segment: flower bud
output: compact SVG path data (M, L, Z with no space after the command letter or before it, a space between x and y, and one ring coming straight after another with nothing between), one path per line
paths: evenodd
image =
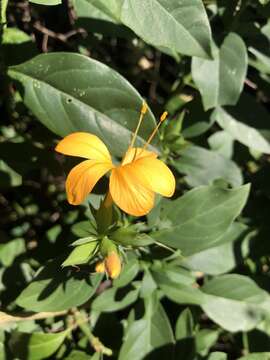
M118 277L121 271L121 260L117 252L115 251L111 251L105 258L105 267L106 271L110 278L114 279Z
M95 271L98 273L104 273L106 270L104 261L101 261L97 263L95 267Z

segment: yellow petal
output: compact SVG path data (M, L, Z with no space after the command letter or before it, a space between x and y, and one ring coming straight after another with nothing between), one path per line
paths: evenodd
M154 192L161 194L163 196L170 197L174 194L175 190L175 177L171 171L162 161L148 157L144 157L133 162L128 166L133 166L133 170L137 175L143 185Z
M102 162L94 160L85 160L71 170L67 178L66 183L66 190L69 203L73 205L78 205L82 203L87 196L92 190L95 185L100 178L114 166L109 162Z
M129 148L124 156L122 161L122 165L125 165L130 163L140 158L146 157L150 157L148 156L155 158L157 157L157 154L153 152L146 150L142 148Z
M84 132L76 132L67 136L59 142L55 149L56 151L61 153L67 155L97 160L103 161L107 161L111 162L111 157L109 152L105 144L96 136L92 134Z
M141 216L146 214L153 208L154 204L154 193L143 185L137 175L133 168L132 163L127 165L118 167L113 169L110 178L110 192L112 197L114 201L122 210L131 215L137 216Z

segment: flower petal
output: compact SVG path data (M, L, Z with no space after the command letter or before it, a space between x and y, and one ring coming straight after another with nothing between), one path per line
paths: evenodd
M153 152L146 150L142 148L129 148L123 158L122 162L122 166L130 163L140 158L147 157L152 157L156 158L157 156L157 154Z
M131 215L137 216L141 216L146 214L153 208L154 204L154 192L142 185L132 165L125 165L113 169L110 178L110 192L112 197L114 201L122 210Z
M108 162L102 162L94 160L85 160L71 170L67 178L66 183L66 190L69 203L73 205L78 205L82 203L87 196L92 190L95 185L100 178L113 167L112 163Z
M170 197L174 194L175 190L175 178L173 174L169 168L161 161L157 159L154 159L150 157L143 157L133 162L130 166L133 166L135 172L143 185L154 192L161 194L163 196Z
M56 151L66 155L75 156L84 158L111 162L111 157L109 152L105 144L96 136L92 134L84 132L76 132L68 135L59 142L55 149Z

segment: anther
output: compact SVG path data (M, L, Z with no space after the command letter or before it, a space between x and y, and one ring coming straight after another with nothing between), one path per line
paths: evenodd
M143 148L143 150L147 148L147 147L150 143L156 134L159 128L163 121L165 121L168 115L168 113L166 110L160 117L159 123L157 125L153 131L149 138L145 144Z
M144 101L143 102L141 110L141 114L145 115L147 113L148 109L147 103Z
M162 122L166 120L168 115L168 112L167 111L163 112L163 113L160 118L161 123Z

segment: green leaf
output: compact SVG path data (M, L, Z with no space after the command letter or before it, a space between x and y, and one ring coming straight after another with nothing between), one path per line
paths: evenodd
M241 275L231 274L214 278L203 286L202 290L207 296L207 301L202 306L208 317L227 330L232 332L241 331L247 331L253 328L261 321L264 314L265 314L264 303L269 303L269 296L266 291L260 289L254 281L247 277Z
M220 240L221 245L204 250L186 258L183 260L183 264L188 267L194 271L199 271L207 274L214 275L219 275L227 272L231 270L241 263L248 254L249 250L248 243L249 245L248 227L243 224L235 222L232 225ZM235 250L236 246L238 250L238 256L235 255Z
M176 53L180 53L192 56L206 57L207 58L211 57L211 33L209 24L203 4L201 0L150 0L146 1L130 0L124 0L121 15L121 20L125 25L131 29L146 42L159 48L163 48L168 49ZM151 26L148 25L151 19Z
M158 278L155 275L155 280L166 297L179 304L188 304L199 305L210 319L226 330L233 332L242 331L248 331L256 327L259 322L266 316L269 315L269 296L267 292L259 288L255 282L249 278L245 276L233 274L220 276L212 279L199 289L193 286L170 281L160 274Z
M93 301L92 306L92 310L103 312L114 312L125 308L129 306L137 300L139 293L139 289L132 287L126 287L124 288L111 288L107 290L102 293Z
M9 166L7 163L2 160L0 160L0 187L3 188L20 186L22 183L22 176Z
M121 18L121 9L123 0L73 0L74 9L77 18L75 23L77 27L86 29L88 33L99 33L106 36L114 37L121 37L131 39L135 37L135 34L129 29L122 24Z
M238 359L241 360L269 360L270 358L270 352L261 352L257 353L252 353L248 355L244 356Z
M228 159L232 159L233 153L234 139L232 138L230 134L225 131L221 130L222 131L218 131L213 134L207 139L208 143L212 150L216 152L222 156Z
M207 359L208 360L227 360L227 354L222 352L212 352Z
M230 33L225 39L220 49L214 46L214 60L207 60L195 58L192 59L192 76L201 93L205 110L223 105L235 105L243 89L244 81L246 76L248 60L246 46L242 39L236 34ZM209 79L209 74L211 74L211 79Z
M191 337L194 335L194 322L192 314L189 308L185 308L187 309L183 310L177 320L176 325L175 334L176 340L179 340L184 338Z
M211 347L214 346L217 341L219 336L219 332L216 330L206 329L202 329L196 333L195 340L196 345L196 349L199 354L203 356L207 355Z
M8 1L10 0L2 0L1 3L0 9L1 15L1 20L0 22L3 27L6 27L7 20L6 15L7 8L8 6Z
M108 21L115 23L121 23L120 17L123 0L73 0L74 7L77 15L80 18L93 18Z
M111 234L110 233L110 238L116 242L124 246L133 246L135 247L146 246L154 243L154 241L149 235L142 233L138 233L138 232L134 227L130 226L131 227L122 227L118 229Z
M0 330L0 360L6 360L6 351L4 341L5 343L5 332L2 330Z
M87 237L86 237L78 239L78 240L75 241L70 245L74 247L81 245L93 242L96 242L97 238L97 236L92 235Z
M26 333L18 333L20 332L13 333L9 344L13 354L17 357L30 360L35 360L44 359L52 355L61 345L67 336L70 332L69 328L68 330L53 334L37 333L30 334Z
M71 230L71 231L74 235L79 237L82 238L88 238L92 236L94 236L93 237L97 235L97 232L95 224L91 221L87 220L88 221L82 221L72 225Z
M161 304L158 303L156 307L147 315L142 319L135 321L130 325L119 354L119 360L136 360L147 359L146 355L151 354L154 359L161 358L172 359L172 355L167 348L161 348L174 342L172 330L167 316ZM153 350L157 350L156 357Z
M268 74L270 74L270 60L269 56L268 56L254 48L251 47L247 50L249 50L249 52L255 56L256 60L250 59L250 63L252 67L253 66L258 70L261 72Z
M166 280L166 277L157 276L154 272L154 278L157 283L165 296L171 300L179 304L183 304L202 305L206 300L205 294L198 289L189 285L187 285Z
M194 187L211 184L215 180L221 178L225 180L231 185L235 187L242 185L243 181L241 172L238 166L231 160L224 157L216 152L212 151L196 146L190 146L181 152L180 158L173 161L173 166L181 173L186 174L185 179L189 186Z
M62 3L62 0L28 0L31 2L36 4L47 5L58 5Z
M17 239L12 240L5 244L0 244L0 260L2 264L6 267L10 266L13 262L16 257L26 251L24 239L20 238L19 238Z
M157 288L156 282L155 282L151 273L148 269L145 269L143 277L141 284L140 291L140 297L142 298L146 298L152 295Z
M143 100L136 90L119 74L102 63L79 54L61 52L40 55L28 62L10 68L8 73L14 79L20 82L23 88L22 95L24 102L38 119L47 127L59 136L64 136L75 131L83 131L95 134L103 140L114 156L122 156L128 148L132 133L137 124L139 115ZM140 131L140 135L137 139L137 145L142 145L155 127L155 120L150 110L146 115Z
M185 269L179 267L165 266L164 264L160 267L153 267L151 270L155 281L165 295L171 300L181 304L188 304L201 305L205 300L205 294L198 289L193 286L195 280L191 273Z
M73 350L68 356L63 359L66 360L99 360L100 358L98 353L96 353L93 357L82 351L77 350Z
M250 188L249 184L233 189L226 189L214 185L210 186L205 186L194 189L188 192L183 196L173 201L164 202L162 217L167 224L166 228L151 234L152 237L164 244L181 250L183 256L188 256L220 244L220 240L232 223L235 218L240 214L247 200Z
M88 262L95 254L98 246L99 241L92 241L87 243L80 245L75 246L67 258L62 264L62 267L84 264Z
M244 123L247 119L247 118L236 112L232 114L228 111L221 108L219 108L214 111L213 116L219 125L226 131L236 140L245 145L253 149L262 153L270 154L270 143L263 135L259 130ZM256 114L256 118L258 115L254 108L252 111L252 115ZM241 121L243 117L244 122ZM267 115L267 120L269 120L268 117ZM256 127L256 121L255 124Z
M134 259L128 260L127 264L124 264L123 269L122 267L121 273L119 277L113 281L113 286L118 287L123 287L131 283L138 273L140 268L139 269L139 264L137 259L135 257Z
M72 307L81 305L91 298L94 294L101 280L102 276L101 274L88 275L78 272L77 273L72 270L61 269L61 260L51 262L39 271L33 280L22 292L16 300L16 304L28 310L39 312L42 311L59 311L68 309Z

